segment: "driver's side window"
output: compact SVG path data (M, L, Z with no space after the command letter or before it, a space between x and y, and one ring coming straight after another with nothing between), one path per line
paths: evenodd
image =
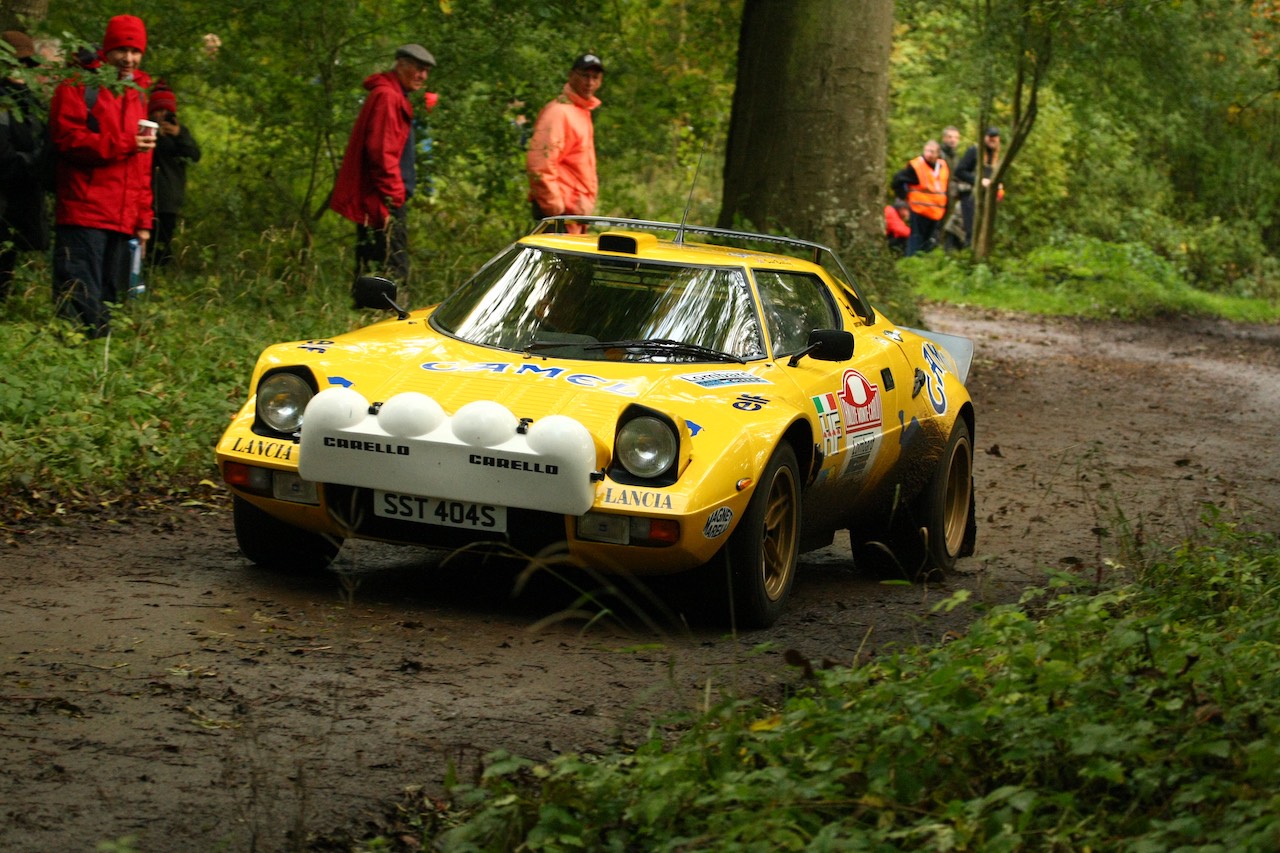
M837 329L841 327L836 310L827 288L817 276L811 274L753 269L764 312L764 317L774 356L790 355L803 349L807 345L810 332L815 329Z

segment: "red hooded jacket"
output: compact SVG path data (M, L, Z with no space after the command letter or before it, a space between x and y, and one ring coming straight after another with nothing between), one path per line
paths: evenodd
M139 120L148 118L144 92L129 87L119 95L105 87L95 87L96 98L91 111L87 109L84 82L72 79L57 86L50 107L50 132L58 155L56 169L56 224L95 228L130 234L152 228L152 151L139 151L136 139ZM151 81L143 71L134 71L133 83L145 90Z
M405 90L392 71L372 75L363 82L368 93L351 133L330 203L331 209L357 224L378 228L383 228L389 215L387 198L393 208L402 207L408 199L400 168L401 156L411 131L412 109Z

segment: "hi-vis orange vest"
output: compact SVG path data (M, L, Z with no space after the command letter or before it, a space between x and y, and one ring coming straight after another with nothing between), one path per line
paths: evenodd
M922 155L909 162L916 174L917 182L908 187L907 201L911 210L917 214L933 220L941 220L946 212L947 202L947 187L949 179L949 169L945 161L940 156L936 162L937 171L926 163Z

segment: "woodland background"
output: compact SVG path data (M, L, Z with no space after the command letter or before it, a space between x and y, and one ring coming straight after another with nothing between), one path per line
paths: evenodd
M979 253L1007 258L1082 240L1141 244L1174 265L1197 288L1274 299L1280 293L1280 4L1274 0L745 0L748 20L766 18L773 29L743 27L743 0L380 0L262 4L238 0L20 3L29 8L26 29L64 42L96 42L111 14L136 13L147 22L150 40L143 67L177 90L180 117L194 132L206 156L192 169L182 245L184 276L210 276L222 289L241 277L320 286L349 280L350 224L324 208L368 74L389 67L392 52L400 42L426 44L439 61L427 87L441 96L429 118L418 102L419 116L428 124L434 147L423 157L435 190L414 200L415 304L437 299L487 256L529 227L519 115L529 119L560 89L573 56L591 49L604 57L608 71L595 117L604 214L677 220L692 197L691 221L762 225L821 238L813 218L800 213L824 188L855 180L851 194L818 204L850 207L848 231L833 239L843 244L877 240L886 179L949 123L963 130L962 151L988 124L1004 128L1006 195L990 244ZM773 145L724 159L740 56L756 61L752 88L783 80L764 99L738 106L761 121L772 110L788 115ZM737 169L770 176L807 166L807 177L770 185L765 213L722 193L723 176ZM873 96L882 76L887 84L887 127L849 131L846 106ZM860 18L892 16L892 30L866 32ZM871 82L871 94L848 91L861 77ZM838 141L815 153L813 139Z

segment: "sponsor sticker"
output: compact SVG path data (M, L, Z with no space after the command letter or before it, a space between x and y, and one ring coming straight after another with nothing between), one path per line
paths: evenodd
M926 374L925 379L929 401L936 414L941 415L947 411L947 402L945 386L946 363L943 356L933 342L924 342L922 349L922 355L929 369Z
M742 394L732 404L734 408L744 411L758 411L768 404L769 399L759 395L746 394Z
M840 451L840 441L844 433L840 410L835 393L827 393L811 398L816 410L822 431L822 451L825 457L832 457Z
M704 388L713 388L751 384L759 384L772 385L770 381L749 372L736 370L721 370L685 375L680 378Z
M703 530L704 538L713 539L725 534L734 516L733 510L728 507L720 507L709 515Z
M453 362L442 361L420 363L420 369L432 372L447 373L495 373L564 381L579 387L593 388L626 397L635 397L639 395L638 386L625 381L615 381L596 375L571 371L561 367L547 367L536 364L516 364L504 362Z

